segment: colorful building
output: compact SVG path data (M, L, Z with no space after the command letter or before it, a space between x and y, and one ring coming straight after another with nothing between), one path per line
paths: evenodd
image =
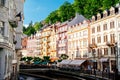
M57 24L54 24L50 26L51 30L50 43L50 57L54 57L54 59L57 55L56 50L56 43L57 37L56 30Z
M35 52L38 50L37 43L37 39L35 35L30 35L32 36L28 37L27 42L27 52L28 50L27 56L32 56L30 57L38 56L40 54Z
M91 21L93 21L90 24L90 28L91 40L90 45L92 48L92 52L90 53L91 55L89 56L94 63L97 63L94 65L96 69L100 69L102 71L106 70L104 69L106 68L110 70L111 71L115 71L116 61L116 53L117 51L115 49L115 43L119 43L120 37L119 39L120 35L119 36L120 32L120 13L119 15L120 11L120 8L118 7L112 7L108 10L106 10L102 13L101 14L99 13L95 16L93 16ZM119 44L116 45L119 46ZM91 46L96 46L94 47Z
M42 56L40 57L46 56L50 56L50 42L51 30L50 26L46 25L42 28L41 32L40 41L41 46L40 47L40 48Z
M68 33L67 31L68 41L68 53L69 59L77 59L84 58L88 58L88 41L89 43L88 39L89 39L88 35L89 29L88 31L89 25L89 21L88 21L81 15L76 14L76 16L73 20L69 22Z
M57 38L58 36L57 42L57 46L56 44L57 50L57 54L58 58L61 54L67 54L68 50L67 49L67 32L66 34L68 27L68 21L62 23L58 23L57 30Z

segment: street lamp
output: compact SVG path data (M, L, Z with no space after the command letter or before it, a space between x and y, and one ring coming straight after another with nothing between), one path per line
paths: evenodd
M92 54L94 58L95 61L95 48L97 48L97 45L95 43L91 43L93 44L90 44L89 48L92 50ZM96 65L94 60L93 66L95 78L96 80L96 74L95 67Z
M115 49L115 61L116 59L115 68L115 80L118 80L118 49L117 42L115 43L107 43L106 45L110 47L114 47Z

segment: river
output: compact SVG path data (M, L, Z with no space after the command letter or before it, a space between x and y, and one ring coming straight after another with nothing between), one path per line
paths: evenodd
M19 80L45 80L45 79L33 77L24 75L20 75Z

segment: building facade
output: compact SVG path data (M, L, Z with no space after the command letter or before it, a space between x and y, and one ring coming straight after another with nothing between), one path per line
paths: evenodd
M74 25L70 27L69 28L67 33L68 39L68 53L69 59L75 59L88 58L88 44L90 39L89 34L89 21L85 20L84 21Z
M68 38L67 36L68 42L68 51L69 59L82 58L86 56L87 58L86 53L87 55L87 49L84 48L87 48L88 39L87 41L88 37L88 32L87 28L88 30L88 25L85 20L86 20L83 16L78 14L77 12L75 18L71 20L68 24L68 30L67 34ZM84 20L84 24L83 22Z
M88 56L96 63L95 68L100 70L103 71L104 71L106 67L107 68L111 71L113 72L115 71L116 61L116 52L120 53L119 52L119 48L117 52L115 48L115 43L119 43L119 36L120 38L119 32L120 24L119 26L120 21L119 14L120 16L119 12L120 14L119 10L120 11L119 7L111 7L108 11L106 10L101 14L99 13L95 16L92 17L92 22L90 24L90 28L91 40L90 44L94 45L97 47L93 47L93 51L91 52L91 56ZM116 45L119 46L119 44Z
M41 46L40 47L42 56L40 57L46 56L50 56L50 42L51 30L50 26L45 25L42 29L40 38L40 42Z
M19 42L18 39L19 37L21 40L21 36L18 37L17 36L17 32L22 32L22 29L19 30L21 31L17 31L17 28L22 28L22 23L23 19L21 15L17 15L21 12L19 11L22 11L21 14L23 11L23 8L24 0L18 0L20 1L14 0L0 0L0 79L3 80L3 79L5 80L9 80L11 78L14 80L16 80L18 68L17 69L18 65L17 67L18 63L17 62L18 57L17 59L17 53L16 53L19 48L20 50L19 44L15 43L18 42ZM19 34L21 35L21 33ZM20 5L17 5L18 4ZM22 10L19 10L20 9Z
M67 29L68 25L68 21L62 23L58 23L57 30L57 38L58 36L57 42L57 46L56 44L57 50L57 54L58 58L61 54L67 54L67 32L66 34L68 27Z
M57 38L56 29L57 25L55 24L54 24L50 26L51 30L50 43L50 57L53 58L51 57L55 58L57 56L56 49L56 42Z

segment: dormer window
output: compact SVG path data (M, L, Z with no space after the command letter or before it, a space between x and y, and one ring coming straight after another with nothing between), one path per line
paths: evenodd
M110 10L110 15L112 15L116 12L115 11L114 7L111 7Z
M107 16L107 12L106 9L103 13L103 17L106 17Z
M99 12L97 15L97 20L101 19L101 14Z
M92 16L92 20L94 23L95 19L95 16Z

